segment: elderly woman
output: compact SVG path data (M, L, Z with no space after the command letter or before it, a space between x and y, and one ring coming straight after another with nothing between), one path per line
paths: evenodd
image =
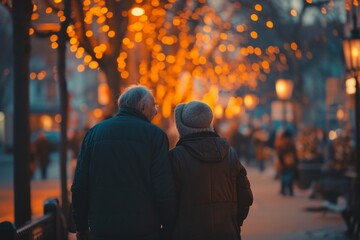
M213 117L212 109L204 103L197 101L193 101L186 104L181 104L176 107L175 114L176 126L179 132L180 138L175 148L170 151L170 158L172 165L174 176L178 202L178 216L177 223L173 235L173 239L178 240L206 240L220 240L241 239L240 232L240 228L248 214L249 208L253 201L252 193L245 168L241 164L235 151L229 144L227 140L218 136L215 132L211 124Z

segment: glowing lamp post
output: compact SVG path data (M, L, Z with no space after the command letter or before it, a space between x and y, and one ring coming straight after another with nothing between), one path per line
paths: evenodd
M283 124L285 128L286 118L286 101L290 99L292 95L293 89L293 83L291 80L285 79L278 79L276 82L275 89L276 87L276 93L278 98L283 101L283 115L282 120L283 118Z
M258 103L258 99L255 95L251 94L246 94L244 97L244 104L246 109L252 110L256 107Z
M360 99L359 81L358 76L360 68L360 37L359 30L357 27L357 20L356 9L353 12L353 28L350 33L349 37L343 40L343 48L346 67L347 71L355 78L354 84L350 84L353 86L355 85L355 116L356 150L356 166L357 171L356 184L355 189L357 189L356 196L357 206L359 206L360 194L360 189L359 191L360 183L360 179L359 181L360 175L360 129L359 125L360 121Z
M243 100L245 108L249 113L249 119L248 117L249 125L251 125L252 117L252 112L251 112L258 104L258 97L252 94L245 94Z
M139 7L135 7L131 9L131 14L137 17L139 17L143 15L144 15L145 11L143 8Z

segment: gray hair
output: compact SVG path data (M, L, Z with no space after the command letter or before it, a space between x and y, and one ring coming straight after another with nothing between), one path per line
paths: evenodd
M117 101L119 108L123 107L127 107L134 108L141 111L143 105L147 100L147 96L152 93L149 89L143 86L139 85L133 85L128 87L127 87L123 93L120 96Z

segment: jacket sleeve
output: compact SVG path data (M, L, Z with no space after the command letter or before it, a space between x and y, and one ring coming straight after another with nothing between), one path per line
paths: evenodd
M89 131L84 138L83 143L82 141L80 152L78 157L77 162L73 183L71 188L72 196L72 203L73 209L72 213L76 228L77 232L82 232L88 230L88 222L89 200L89 168L90 156L89 152L90 148L89 143Z
M253 196L249 180L247 176L247 172L245 168L237 158L237 155L236 158L236 168L238 172L237 173L236 181L237 203L238 210L237 213L237 218L239 226L239 227L242 226L243 222L246 218L248 215L249 209L250 207L253 203Z
M163 231L164 235L167 235L166 239L169 237L173 230L175 223L176 214L175 209L175 193L173 177L172 173L169 159L168 154L168 140L166 134L162 132L155 135L154 144L154 151L152 164L151 171L151 175L155 196L156 201L159 213L160 222L163 227Z

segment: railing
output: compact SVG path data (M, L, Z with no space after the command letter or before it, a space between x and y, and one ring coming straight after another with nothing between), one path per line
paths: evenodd
M44 207L44 216L40 218L30 222L17 230L12 223L7 221L0 223L0 239L3 240L60 240L64 232L62 228L61 215L58 199L50 199L45 202Z

